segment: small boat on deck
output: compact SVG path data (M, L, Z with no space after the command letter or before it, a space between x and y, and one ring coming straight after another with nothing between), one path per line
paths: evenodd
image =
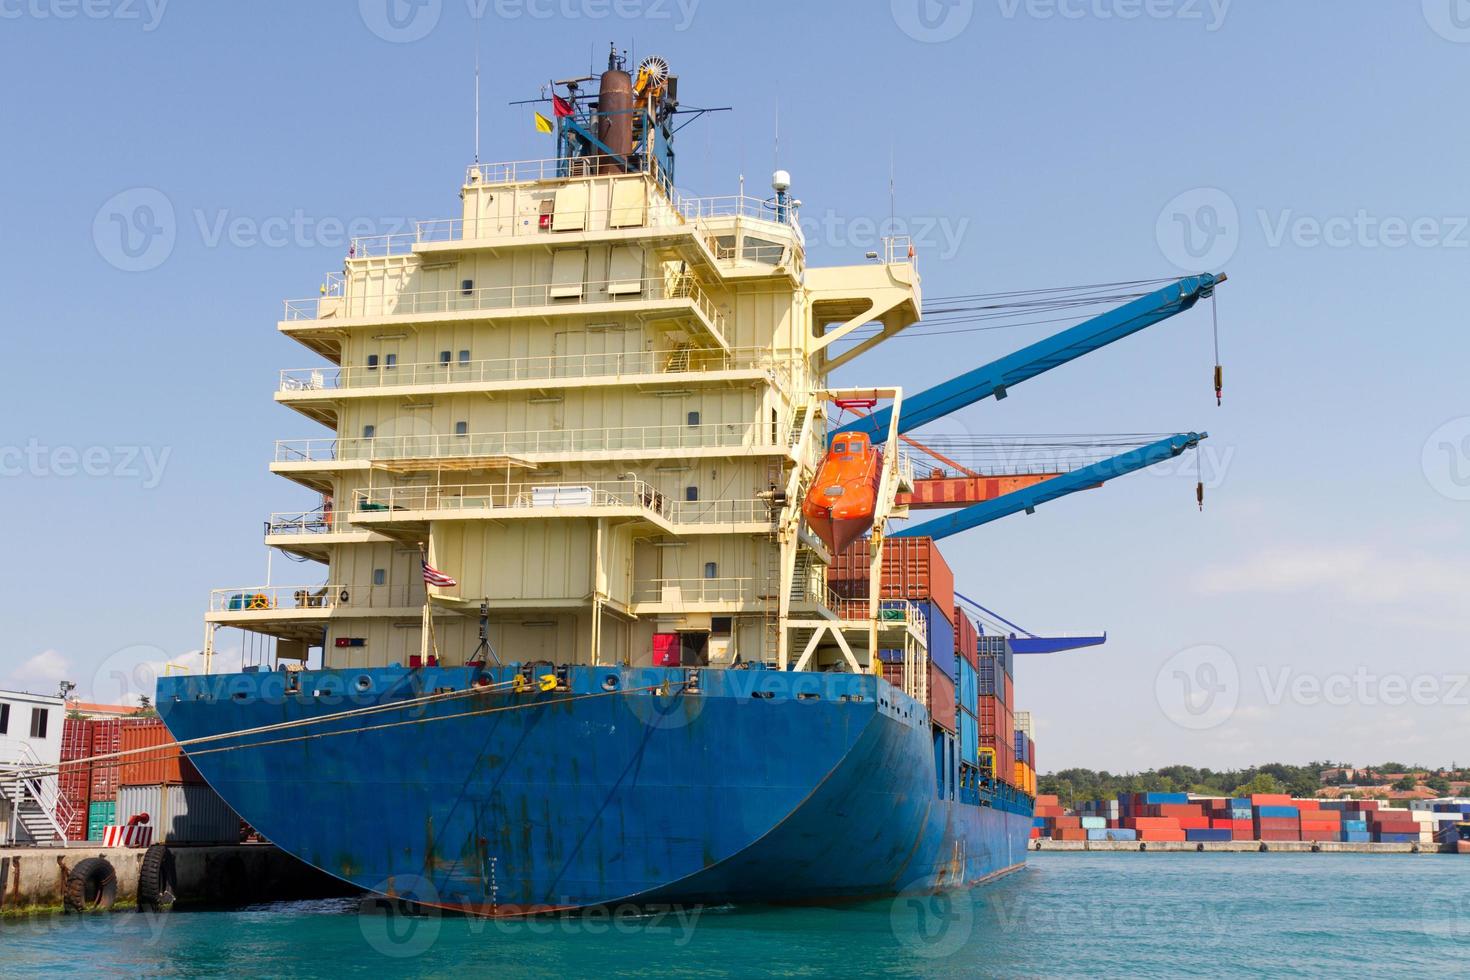
M872 528L882 471L883 455L864 433L849 432L836 434L803 503L803 513L809 526L835 555Z

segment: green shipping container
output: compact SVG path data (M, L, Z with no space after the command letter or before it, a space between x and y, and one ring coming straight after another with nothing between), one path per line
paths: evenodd
M115 823L117 801L107 801L90 803L88 814L88 827L87 840L92 841L100 841L103 837L105 828Z

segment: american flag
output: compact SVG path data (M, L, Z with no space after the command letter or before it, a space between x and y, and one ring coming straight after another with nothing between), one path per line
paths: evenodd
M442 588L448 588L457 586L457 581L451 577L429 565L426 560L422 560L423 575L426 585Z

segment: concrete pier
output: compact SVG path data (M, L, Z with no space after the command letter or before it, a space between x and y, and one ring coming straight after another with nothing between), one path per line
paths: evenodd
M315 898L357 894L357 890L300 862L268 843L208 846L168 845L174 854L177 877L176 904L182 906L235 906L265 901ZM106 858L114 870L118 885L116 907L135 906L144 848L108 848L92 845L56 847L0 848L0 913L8 917L40 910L56 910L62 908L67 878L80 861L94 857Z
M1060 841L1043 839L1030 841L1032 851L1063 852L1244 852L1309 853L1427 854L1455 853L1454 847L1432 843L1373 843L1282 841L1179 842L1175 841Z

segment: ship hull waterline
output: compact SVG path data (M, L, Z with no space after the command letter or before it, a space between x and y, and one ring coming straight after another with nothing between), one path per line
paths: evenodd
M1023 866L1031 823L1029 799L980 797L970 788L937 789L940 765L924 707L876 676L748 670L697 670L697 692L685 687L691 672L678 668L567 667L564 690L513 692L514 667L409 669L389 668L162 678L156 703L175 739L228 736L186 748L204 778L253 828L295 857L368 891L424 905L496 917L604 907L838 903L975 886ZM235 733L286 723L292 727L247 736ZM412 705L347 715L408 700Z

